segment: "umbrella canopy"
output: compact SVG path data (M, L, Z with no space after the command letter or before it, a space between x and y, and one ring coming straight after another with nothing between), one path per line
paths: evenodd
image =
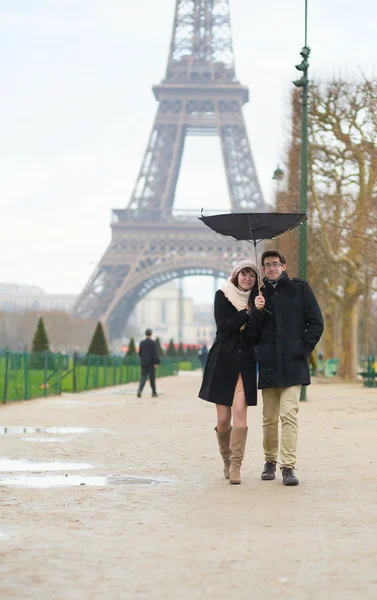
M256 243L266 239L273 239L305 222L308 218L306 214L300 213L226 213L207 217L202 214L199 218L202 222L214 231L225 236L229 236L239 241L248 241L254 243L256 264L258 265ZM260 290L260 275L258 270L258 287Z
M296 213L227 213L207 217L202 215L199 219L206 225L216 232L226 236L230 236L237 240L251 241L255 244L265 239L273 239L294 228L307 220L306 214Z

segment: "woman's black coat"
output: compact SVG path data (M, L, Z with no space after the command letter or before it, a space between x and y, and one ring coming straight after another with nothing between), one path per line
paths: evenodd
M310 374L307 358L318 342L323 332L323 320L320 308L311 287L306 281L299 279L290 279L285 272L275 287L268 283L261 289L265 299L267 312L263 311L264 322L261 331L260 338L256 340L259 375L258 387L261 389L310 384Z
M234 393L239 373L242 377L247 405L257 405L256 359L253 346L254 340L258 338L263 320L262 311L258 311L254 306L249 316L246 310L238 311L226 297L222 291L218 290L215 296L215 317L217 328L215 341L209 352L204 372L202 384L199 394L200 398L220 405L232 406ZM246 324L245 330L240 331L242 324Z

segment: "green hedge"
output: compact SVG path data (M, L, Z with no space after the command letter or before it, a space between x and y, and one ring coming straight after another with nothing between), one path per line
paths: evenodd
M201 368L201 364L199 359L197 358L193 358L195 359L179 361L178 366L178 370L181 371L188 371L195 370Z

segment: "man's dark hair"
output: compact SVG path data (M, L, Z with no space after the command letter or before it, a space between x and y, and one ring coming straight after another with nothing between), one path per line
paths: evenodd
M263 253L261 259L261 263L263 267L264 265L265 258L278 257L280 261L284 266L286 263L286 258L284 254L280 251L277 249L272 249L264 252Z
M146 328L145 335L148 337L152 336L152 330L148 328L147 330Z

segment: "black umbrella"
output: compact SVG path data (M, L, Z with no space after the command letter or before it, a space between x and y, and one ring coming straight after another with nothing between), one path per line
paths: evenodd
M273 239L305 222L308 218L306 214L296 213L230 213L208 216L203 216L202 212L202 216L198 218L206 225L216 232L225 236L233 237L236 240L240 240L247 241L254 244L256 263L258 265L257 251L256 246L258 242L267 239ZM260 290L260 278L258 269L258 286Z

